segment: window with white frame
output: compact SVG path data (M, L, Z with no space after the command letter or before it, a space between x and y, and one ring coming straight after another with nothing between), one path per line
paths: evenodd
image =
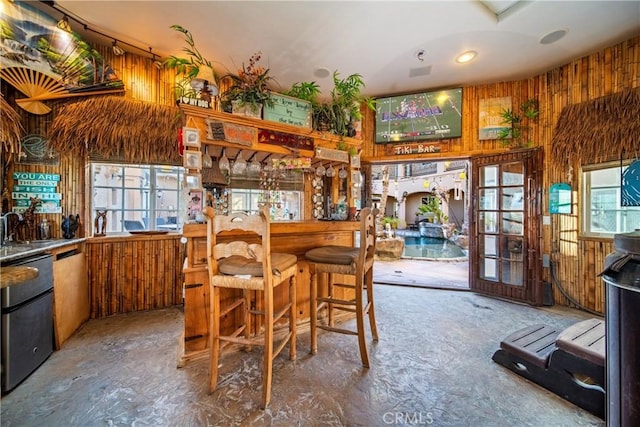
M303 194L299 191L272 191L269 195L269 203L271 203L270 214L272 220L297 220L301 219L302 198ZM264 190L252 189L230 189L231 207L231 212L244 212L248 214L257 214L262 202L265 202L265 194Z
M582 179L583 200L582 217L582 231L584 235L601 236L613 236L614 234L630 232L640 227L640 207L621 206L621 176L629 165L616 165L608 164L606 165L584 167Z
M183 167L168 166L113 164L107 163L91 163L92 191L91 211L94 219L97 211L102 212L106 211L107 233L112 232L164 230L174 231L182 227L180 213L185 203L182 199L182 183L184 171Z

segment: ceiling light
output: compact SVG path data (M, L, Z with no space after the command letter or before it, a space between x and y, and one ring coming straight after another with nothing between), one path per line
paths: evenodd
M551 44L559 40L564 37L567 33L567 30L562 29L564 30L557 30L549 33L544 36L540 39L539 43L544 45L549 44Z
M121 56L125 54L125 51L119 46L118 45L116 40L115 39L112 43L112 48L114 55L119 56Z
M72 31L67 15L64 15L62 19L59 20L56 26L60 29L67 32L71 33Z
M458 56L456 59L456 62L461 63L467 63L471 61L477 56L477 52L475 51L466 51Z
M314 76L318 78L324 78L329 77L331 73L329 69L324 67L319 67L321 68L317 68L314 72Z

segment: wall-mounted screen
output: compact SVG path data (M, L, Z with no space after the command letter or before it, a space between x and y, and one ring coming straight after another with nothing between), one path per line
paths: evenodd
M435 140L461 137L462 121L462 88L449 89L376 98L375 143L396 143L429 140Z

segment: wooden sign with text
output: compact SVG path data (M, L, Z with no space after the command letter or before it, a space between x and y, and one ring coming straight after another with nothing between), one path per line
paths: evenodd
M346 151L339 150L322 147L317 147L315 153L315 157L319 159L340 162L345 163L349 163L350 156L348 152Z
M441 153L449 151L449 143L412 143L410 144L401 144L385 145L385 155L396 155L419 154Z
M263 114L264 120L311 129L312 125L312 112L311 103L297 98L274 93L270 94L274 102L272 106L265 106Z
M211 119L204 119L207 125L206 130L206 138L212 140L221 140L245 146L251 146L257 138L257 129L252 127L234 124Z

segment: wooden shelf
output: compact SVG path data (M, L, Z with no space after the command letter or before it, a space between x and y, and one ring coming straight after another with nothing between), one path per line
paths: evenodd
M204 133L206 126L205 119L213 119L224 123L228 123L294 135L312 138L314 142L314 147L319 147L336 148L337 144L341 143L354 148L359 151L362 145L362 140L348 137L342 137L326 132L320 132L295 126L283 124L271 121L258 119L216 111L208 109L182 104L180 108L187 118L186 123L189 127L193 120ZM235 147L282 154L290 154L293 150L281 146L268 144L263 144L256 142L250 147L242 147L241 145L219 140L210 140L203 138L202 143L207 144ZM308 150L300 150L301 155L312 157L314 152Z

